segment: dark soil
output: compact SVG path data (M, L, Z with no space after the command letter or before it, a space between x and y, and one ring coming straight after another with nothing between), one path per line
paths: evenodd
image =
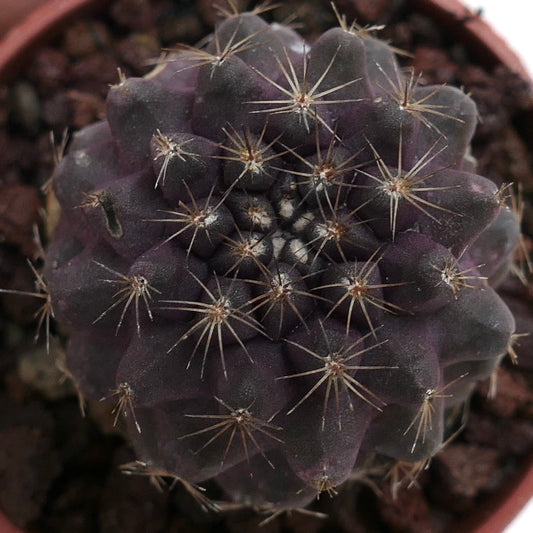
M248 511L229 510L218 515L203 513L182 487L160 492L146 478L125 476L117 467L133 459L132 453L99 403L89 405L89 415L82 419L74 389L60 381L61 345L56 341L47 356L43 338L33 346L34 315L42 300L2 293L0 301L0 506L15 523L32 532L72 533L142 532L146 533L239 532L391 532L434 533L452 530L456 521L467 515L530 462L533 448L533 337L517 339L518 367L506 360L497 377L498 396L488 400L489 383L481 383L472 400L465 431L443 451L409 489L400 488L394 499L389 481L354 483L335 498L323 497L311 509L329 514L328 520L297 513L276 518L260 528L260 518ZM115 0L101 18L81 20L71 25L58 40L38 50L16 81L8 87L0 85L0 288L34 291L34 281L26 257L37 263L43 258L38 233L46 241L45 205L52 214L55 209L41 189L52 173L54 158L49 139L51 130L58 144L65 130L75 130L103 117L108 86L117 81L117 66L128 76L147 73L149 60L157 56L160 48L180 42L194 43L209 31L215 16L211 0ZM408 2L396 0L355 1L358 22L388 24L381 36L414 55L404 61L423 71L426 82L464 86L478 104L480 123L472 148L479 163L479 173L501 183L513 180L523 184L525 206L524 223L524 248L532 248L533 139L526 137L533 115L533 102L526 83L502 66L489 70L427 18L412 12ZM267 15L281 21L296 12L310 39L336 22L327 2L315 0L294 0ZM533 332L533 289L512 276L501 290L517 318L517 333Z

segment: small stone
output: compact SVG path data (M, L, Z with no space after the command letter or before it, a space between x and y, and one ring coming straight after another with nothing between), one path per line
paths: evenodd
M56 364L57 351L61 349L58 341L51 342L50 353L47 353L45 343L40 346L32 350L27 351L18 358L18 375L22 381L41 393L49 400L55 400L71 396L75 394L71 385L65 380L63 375Z
M529 388L524 376L517 372L510 371L502 367L498 370L496 396L490 399L487 398L489 385L485 380L480 388L480 395L484 399L486 409L497 417L503 419L507 419L517 414L521 410L527 410L527 405L533 405L533 394Z
M90 55L74 64L72 68L72 87L76 90L105 98L109 90L109 86L117 82L118 78L117 69L117 63L115 58L108 54L100 52Z
M167 43L196 42L202 37L203 31L203 26L197 12L196 11L186 14L181 13L176 15L171 15L163 18L161 22L160 32L162 41Z
M138 74L145 74L152 68L160 53L161 49L161 44L156 38L149 34L145 33L135 33L119 41L116 45L120 58L121 62L130 67Z
M533 422L529 420L522 420L513 418L496 421L493 417L489 415L472 412L469 416L469 423L465 430L464 437L468 442L489 447L494 447L506 456L513 455L521 456L525 454L530 450L533 439Z
M40 220L39 212L42 207L42 203L35 188L23 185L7 185L0 188L0 238L5 242L18 247L23 254L32 258L36 248L32 230L35 225L39 224Z
M434 84L438 84L453 83L455 79L458 69L457 64L452 61L444 51L430 47L420 46L416 50L413 60L413 67L418 72L422 72L425 79Z
M19 294L1 293L2 306L9 318L18 325L33 325L35 321L35 316L44 301L33 296L22 296ZM26 260L17 254L14 258L9 274L2 279L2 288L4 289L31 293L35 292L35 277L28 265ZM33 337L30 337L30 342Z
M39 132L40 122L40 102L35 86L28 82L23 81L14 85L11 91L10 97L11 103L11 117L18 127L24 132L31 136L35 135Z
M35 140L19 135L9 135L5 132L0 130L0 186L20 184L27 175L33 175L38 165L38 158L39 154L35 147Z
M154 18L152 9L148 0L116 0L111 8L111 15L116 22L122 26L134 31L143 31L152 28L154 24Z
M81 20L73 23L65 32L63 42L63 46L66 52L71 56L76 58L83 57L96 52L101 49L109 47L110 43L110 36L109 31L103 23L96 21L89 21Z
M79 129L105 117L105 103L104 99L97 95L87 92L71 90L67 93L72 109L72 115L70 125L75 129Z
M476 497L482 493L490 491L498 485L502 475L502 471L500 467L501 455L498 451L488 447L459 443L450 446L437 455L434 461L434 468L439 484L435 483L429 485L430 490L432 485L440 487L438 493L432 490L432 496L442 505L458 512L464 512L473 505Z
M389 491L385 491L378 499L377 504L379 513L382 520L389 526L391 531L400 531L403 533L432 533L434 530L431 519L430 511L424 493L420 488L413 486L411 488L399 491L395 500L391 495Z
M36 55L29 70L29 75L32 81L36 83L38 91L41 95L51 95L63 88L69 77L69 60L67 55L57 49L49 48L42 48Z
M362 19L366 23L378 23L383 21L383 18L386 13L390 13L394 2L391 0L353 0L352 5L358 19Z
M196 10L199 14L202 21L210 27L214 27L215 23L221 18L221 13L215 9L213 9L213 0L196 0L195 4ZM246 10L250 0L236 0L231 3L239 13ZM228 4L222 3L221 5L226 8Z
M71 107L68 96L66 91L60 91L44 101L42 108L42 118L51 128L55 129L63 127L69 122L71 114Z

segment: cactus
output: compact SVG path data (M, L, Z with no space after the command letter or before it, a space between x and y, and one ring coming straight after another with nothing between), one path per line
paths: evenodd
M77 132L52 181L63 213L48 248L43 277L56 320L70 330L66 365L84 397L108 400L117 422L123 417L139 461L125 471L178 479L205 504L195 486L213 478L232 501L274 511L302 508L324 491L332 496L346 480L362 475L369 464L386 460L403 465L424 465L448 439L447 413L465 402L477 381L492 374L510 347L515 328L513 317L494 289L508 272L520 235L519 222L505 200L505 190L476 173L468 149L478 116L470 96L451 86L423 86L420 76L401 70L393 49L362 28L342 22L309 45L290 27L264 21L256 12L227 14L203 49L181 46L144 78L123 79L109 90L106 120Z

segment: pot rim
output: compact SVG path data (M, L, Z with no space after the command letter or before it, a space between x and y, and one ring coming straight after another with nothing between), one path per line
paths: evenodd
M24 59L31 54L32 49L49 39L75 17L97 10L105 4L107 0L48 0L17 24L0 39L0 84L9 81L20 69ZM533 81L517 53L509 47L508 43L486 22L474 13L459 0L411 0L412 5L421 12L435 18L440 18L444 27L458 40L474 50L480 62L492 66L502 63L521 76L524 80L533 85ZM513 476L498 493L488 499L486 506L490 510L473 519L465 520L461 526L454 528L454 533L461 531L469 531L473 533L492 533L501 532L510 523L533 496L533 453L520 464L523 470L518 476ZM24 533L21 529L13 525L0 510L0 533Z
M11 522L8 519L0 509L0 533L25 533L21 530Z
M533 80L518 54L513 50L505 39L488 23L479 15L475 13L460 0L409 0L416 9L432 18L440 18L444 27L458 40L462 42L468 48L473 50L480 63L490 66L495 66L502 63L518 74L531 85Z
M501 489L487 499L483 505L483 511L478 514L474 520L466 519L460 529L454 529L454 533L494 533L503 532L506 527L513 521L529 501L533 501L533 452L521 461L517 468L521 473L516 474L506 481Z
M35 9L7 32L0 41L0 82L6 82L13 78L20 69L24 61L36 47L50 38L75 17L95 10L104 5L107 0L49 0Z

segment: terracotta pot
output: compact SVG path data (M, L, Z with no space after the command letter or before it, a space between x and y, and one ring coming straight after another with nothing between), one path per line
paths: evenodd
M411 4L421 12L434 19L439 20L439 25L457 40L461 42L476 55L480 63L490 67L502 63L519 74L526 80L532 81L527 70L516 53L512 50L504 39L481 17L474 14L459 0L411 0Z
M37 46L56 34L73 19L103 7L107 0L7 0L2 5L2 23L0 27L0 36L7 23L13 24L32 8L42 4L6 33L0 43L0 82L8 81L21 67L25 58L29 56ZM517 55L511 50L503 39L482 19L474 15L458 0L411 0L411 4L421 12L439 21L440 26L456 39L469 47L480 62L490 67L502 63L531 82L527 71ZM490 498L485 506L461 524L454 526L454 533L499 533L507 526L533 495L533 455L524 460L520 473L509 480L501 490ZM20 529L11 524L0 511L0 533L23 533ZM344 0L344 4L349 6L351 0Z
M15 526L10 522L8 520L0 511L0 533L23 533L20 529Z
M43 4L45 0L2 0L2 17L0 20L0 37L12 27L16 25L29 13L36 9L39 5Z
M25 59L31 55L36 46L46 41L64 27L74 18L88 13L97 9L107 0L18 0L9 0L5 6L2 2L2 20L19 21L22 15L27 14L25 18L4 35L0 42L0 81L6 81L18 71L24 63ZM28 8L32 3L34 7L42 3L30 13ZM15 11L8 11L11 7ZM4 33L0 30L0 36Z

